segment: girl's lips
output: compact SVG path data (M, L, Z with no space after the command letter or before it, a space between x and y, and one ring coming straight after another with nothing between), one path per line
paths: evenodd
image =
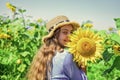
M65 44L68 42L70 42L70 40L64 40Z

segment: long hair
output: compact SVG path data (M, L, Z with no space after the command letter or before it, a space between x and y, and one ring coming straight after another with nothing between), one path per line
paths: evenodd
M51 66L47 64L51 64L53 56L55 55L55 51L57 50L61 50L60 49L57 38L58 38L60 30L60 28L58 29L54 32L54 35L50 38L45 40L45 42L41 47L38 52L34 57L28 72L27 75L27 79L30 80L49 80L49 77L47 76L47 72L51 70Z

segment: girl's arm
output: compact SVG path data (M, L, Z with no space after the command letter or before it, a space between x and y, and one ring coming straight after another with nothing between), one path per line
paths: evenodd
M66 76L69 77L70 80L87 80L87 78L83 70L79 68L73 60L73 58L72 54L70 54L68 53L65 58L64 64L63 68L64 66L64 71Z

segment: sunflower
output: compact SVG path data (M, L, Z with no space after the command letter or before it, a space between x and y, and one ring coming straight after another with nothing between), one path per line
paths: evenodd
M84 27L88 28L92 28L94 26L90 23L86 23L85 25L84 23Z
M3 38L10 38L10 35L4 33L0 33L0 39Z
M11 10L13 12L17 11L16 10L16 7L11 4L8 2L6 4L7 8Z
M70 40L71 41L67 43L67 46L70 53L73 54L74 58L74 61L78 63L78 65L86 66L88 61L90 61L94 62L97 60L95 59L102 58L101 52L102 54L103 50L103 47L101 43L103 40L99 35L88 28L89 29L84 29L80 28L74 32L69 36Z
M120 45L113 45L113 50L115 54L120 56Z
M111 27L107 30L112 31L115 29Z

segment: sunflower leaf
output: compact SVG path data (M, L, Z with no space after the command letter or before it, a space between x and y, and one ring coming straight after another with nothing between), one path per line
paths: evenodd
M120 29L120 18L114 18L115 23L117 28Z
M111 66L111 67L105 70L102 75L106 75L106 74L111 72L114 68L114 66Z
M113 33L110 35L112 40L115 41L120 44L120 36L117 34Z
M120 61L119 63L120 59L120 56L117 56L114 61L113 64L114 67L118 70L120 70Z
M114 54L109 53L107 49L103 52L103 57L104 61L108 62L111 58L113 55Z

